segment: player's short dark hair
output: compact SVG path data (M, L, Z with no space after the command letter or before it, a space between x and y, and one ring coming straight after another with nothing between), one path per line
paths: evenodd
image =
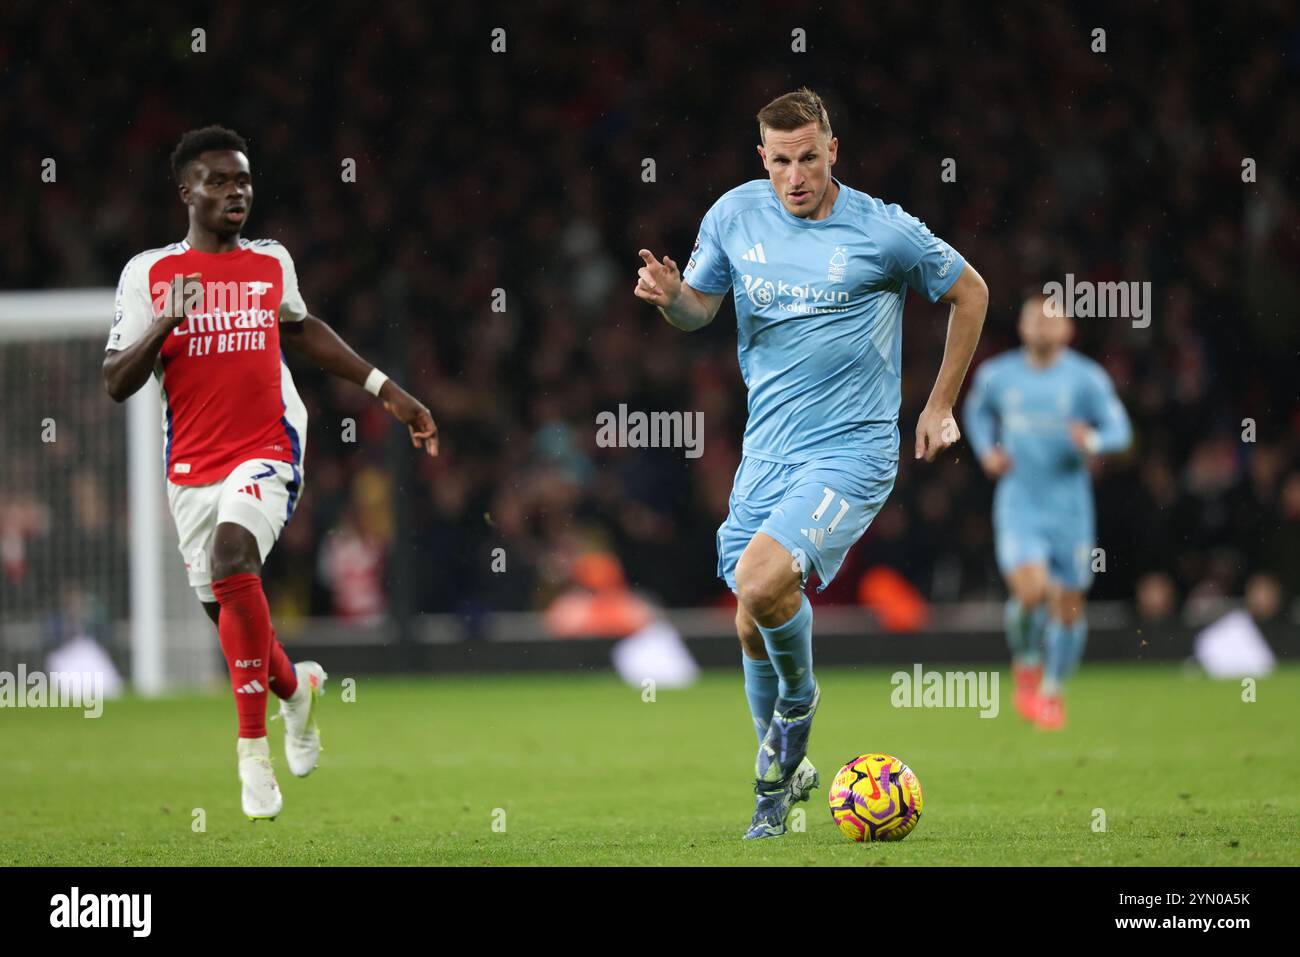
M247 153L248 147L246 140L236 132L230 129L216 125L212 125L188 131L184 133L170 157L171 171L177 183L181 185L188 167L203 152L213 150L233 150Z
M793 131L815 121L826 135L831 136L831 127L827 110L819 95L806 86L798 90L778 97L762 108L757 115L761 140L765 141L765 130Z

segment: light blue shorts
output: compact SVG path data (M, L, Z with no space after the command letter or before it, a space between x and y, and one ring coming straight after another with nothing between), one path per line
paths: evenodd
M717 531L718 574L734 592L736 566L742 553L757 532L763 532L784 546L798 563L805 585L811 568L815 568L820 580L819 591L825 589L838 571L850 547L863 535L891 492L897 471L897 462L852 455L837 455L802 464L781 464L744 456L736 473L727 518Z
M1069 508L1050 511L1029 506L1022 502L1014 505L1009 501L994 510L995 543L998 566L1004 577L1024 564L1039 563L1047 566L1050 579L1068 590L1086 592L1093 583L1092 552L1095 543L1094 520L1090 503L1083 503L1076 509Z

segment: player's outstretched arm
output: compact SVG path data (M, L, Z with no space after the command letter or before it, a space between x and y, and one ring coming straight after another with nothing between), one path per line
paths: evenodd
M983 279L970 264L966 263L961 274L941 300L952 304L941 367L928 401L918 420L915 445L915 458L933 462L938 454L955 443L961 436L953 411L953 407L978 342L988 305L988 289Z
M670 324L686 331L695 331L712 321L722 302L723 294L709 294L700 292L684 282L675 262L665 255L660 263L648 249L640 249L639 254L644 264L638 271L638 282L633 292L637 297L658 307L661 313Z
M114 401L121 403L139 390L152 373L162 347L171 331L186 318L187 311L194 312L201 302L201 288L192 284L200 278L199 272L179 277L172 281L170 295L164 300L161 314L150 322L142 335L125 348L107 350L103 364L103 373L107 392Z
M316 317L308 315L300 322L282 322L280 326L282 343L326 371L364 387L375 367L355 353L328 324ZM390 379L385 379L377 394L388 412L409 428L413 447L423 447L430 456L438 454L438 432L430 410Z

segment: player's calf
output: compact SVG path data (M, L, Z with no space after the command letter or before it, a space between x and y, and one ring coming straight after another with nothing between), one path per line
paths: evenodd
M736 617L736 625L737 635L745 655L749 658L757 660L766 660L768 656L761 632L757 624L748 613L743 605L738 605Z
M1008 647L1011 654L1014 687L1013 702L1016 713L1026 720L1033 720L1043 671L1042 660L1043 634L1048 615L1048 570L1046 564L1032 560L1019 565L1010 571L1006 578L1008 589L1011 593L1004 610L1004 622Z
M1035 710L1035 723L1041 730L1057 730L1065 726L1064 685L1078 668L1087 641L1087 623L1082 614L1082 596L1066 593L1066 599L1058 604L1046 630L1045 645L1046 659L1043 678Z
M765 654L778 676L780 694L787 706L807 703L812 697L814 681L812 673L811 650L812 608L802 591L802 574L797 563L786 548L769 536L759 533L754 536L739 560L736 571L736 594L744 612L753 622L762 638Z

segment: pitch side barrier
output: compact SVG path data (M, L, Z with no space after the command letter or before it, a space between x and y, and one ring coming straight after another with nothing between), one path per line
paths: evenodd
M391 624L384 621L361 627L334 619L309 619L278 629L292 657L330 661L344 672L373 673L408 670L447 673L610 670L612 638L557 639L547 636L540 613L501 613L471 618L452 615L423 615L413 619L413 649L403 649ZM904 633L882 631L872 615L857 608L818 608L815 643L818 665L879 666L918 662L978 662L1006 664L1007 650L1001 623L1001 606L990 603L937 608L926 630ZM1197 627L1178 622L1155 624L1138 622L1129 606L1115 602L1091 607L1087 661L1174 661L1191 659ZM733 611L722 609L665 610L664 618L678 630L697 663L702 667L736 669L738 660ZM1281 661L1300 653L1300 624L1284 621L1260 626Z

